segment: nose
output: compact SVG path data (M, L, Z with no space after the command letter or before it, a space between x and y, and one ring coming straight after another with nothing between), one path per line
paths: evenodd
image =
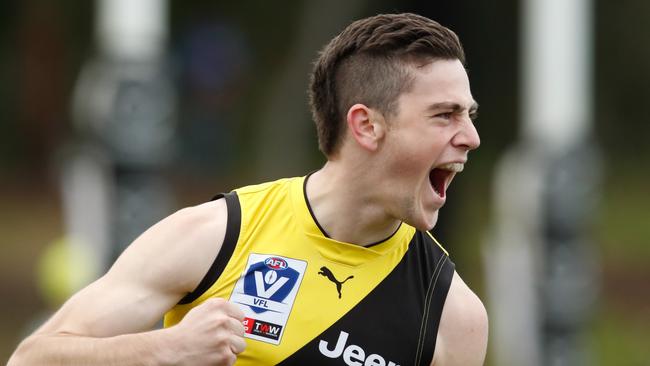
M473 150L479 147L480 143L480 138L477 130L472 120L468 117L465 117L461 123L460 128L452 140L452 144L458 147L467 151Z

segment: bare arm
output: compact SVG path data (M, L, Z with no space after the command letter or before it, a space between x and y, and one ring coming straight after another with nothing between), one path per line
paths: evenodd
M186 294L195 288L207 271L219 250L224 238L228 212L223 199L206 204L182 210L159 222L134 241L105 275L69 299L57 313L32 335L22 342L9 361L9 366L32 365L173 365L233 364L236 354L245 347L241 322L243 315L237 307L219 299L209 301L194 309L175 327L159 330L150 330L168 309Z
M486 354L488 335L488 320L485 308L481 301L463 281L455 272L443 310L438 331L437 342L432 366L483 366Z

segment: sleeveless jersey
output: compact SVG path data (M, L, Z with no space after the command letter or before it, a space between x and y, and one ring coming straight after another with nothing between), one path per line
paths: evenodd
M392 236L381 242L365 247L333 240L327 236L313 216L305 194L304 186L307 178L301 177L241 188L224 195L229 213L224 243L212 266L195 291L189 294L165 315L164 325L168 327L178 323L189 310L212 297L225 298L240 305L245 314L246 350L238 356L236 366L265 365L430 365L433 356L440 317L454 271L454 265L444 250L428 232L421 232L403 222Z

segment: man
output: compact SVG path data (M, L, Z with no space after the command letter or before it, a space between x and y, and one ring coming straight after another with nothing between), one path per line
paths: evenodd
M320 148L328 159L323 168L309 176L244 187L205 204L180 210L149 229L124 252L107 274L72 297L47 323L21 344L8 364L12 365L296 365L482 365L487 342L487 315L481 302L459 277L443 248L427 233L436 223L438 212L445 202L447 188L467 160L468 152L478 147L480 141L472 120L478 107L471 94L461 46L455 34L432 20L413 14L378 15L352 23L323 49L314 67L310 88L311 104L318 131ZM164 313L165 329L150 330Z

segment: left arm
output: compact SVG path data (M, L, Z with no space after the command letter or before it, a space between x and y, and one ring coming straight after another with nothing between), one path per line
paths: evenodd
M488 319L486 310L482 302L464 282L458 274L454 274L442 313L438 332L436 348L431 366L466 366L483 365L486 355L488 335Z

